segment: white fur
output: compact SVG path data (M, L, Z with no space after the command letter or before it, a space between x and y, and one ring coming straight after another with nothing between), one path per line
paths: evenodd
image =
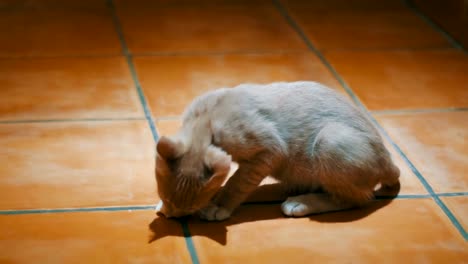
M302 216L308 214L344 209L365 204L372 198L374 187L379 183L390 185L398 183L399 171L394 165L377 131L361 111L350 103L344 96L320 84L312 82L295 82L291 83L274 83L266 85L246 84L230 89L219 89L200 96L185 110L182 128L175 137L183 142L185 154L181 156L179 171L188 171L201 162L209 163L209 153L226 153L232 156L232 160L239 164L239 168L213 202L200 212L201 217L210 220L224 220L240 205L265 177L270 175L294 189L299 189L311 192L320 187L326 191L325 195L308 194L289 198L282 206L283 213L290 216ZM204 156L205 160L198 158Z

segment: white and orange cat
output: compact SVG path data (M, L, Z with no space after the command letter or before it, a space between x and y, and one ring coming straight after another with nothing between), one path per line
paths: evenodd
M259 185L266 176L273 177L292 189L306 190L304 194L290 197L282 203L282 210L286 216L299 216L347 209L366 205L373 199L375 186L380 185L385 187L399 185L399 169L394 164L377 131L366 117L344 97L333 90L315 82L294 82L290 83L274 83L266 85L245 84L233 88L219 89L200 96L185 110L181 131L171 137L161 137L157 145L156 176L160 201L157 209L167 217L178 217L198 212L201 218L208 220L223 220L229 218L234 211ZM222 188L230 169L231 159L239 164L239 168ZM313 192L321 189L324 193L318 194Z

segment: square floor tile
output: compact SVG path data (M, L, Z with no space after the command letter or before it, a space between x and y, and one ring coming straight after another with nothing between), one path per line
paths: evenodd
M468 171L468 126L468 112L448 112L443 113L424 113L408 115L377 116L379 122L427 180L436 192L463 192L468 190L468 180L466 172Z
M14 124L0 124L0 192L2 196L0 203L0 209L19 209L94 206L137 204L150 204L158 201L154 172L154 142L146 121L111 121L107 122L61 122Z
M278 81L291 81L308 80L320 82L343 92L339 84L319 59L310 53L288 53L284 54L238 55L192 56L135 57L136 68L143 89L147 97L153 113L155 117L181 115L183 111L195 97L207 91L219 88L236 86L242 83L268 83Z
M72 58L0 59L0 120L49 119L84 118L125 118L144 117L140 102L126 63L124 58L114 57L116 58Z
M20 215L0 215L0 263L7 263L156 263L190 263L190 257L186 248L182 231L179 222L157 218L153 210L143 211L91 212L77 213L32 214ZM149 227L153 220L158 222L158 228L171 235L152 241L153 232Z
M91 55L118 55L121 51L120 43L114 26L110 10L104 7L99 8L83 9L79 8L75 9L69 8L54 8L50 9L46 8L34 9L27 8L7 9L0 9L0 49L0 57L35 56Z
M415 199L411 200L397 200L384 207L385 201L377 202L365 209L319 215L303 218L284 218L278 205L259 205L243 206L228 222L208 223L195 220L189 223L195 246L201 263L296 263L307 262L312 259L317 263L341 263L345 260L354 263L461 263L468 258L468 253L466 243L444 214L431 199Z
M445 202L447 206L451 211L464 228L466 230L468 230L468 196L458 196L454 197L441 197L441 199Z
M418 179L400 156L396 152L391 145L387 142L385 142L387 148L390 152L395 163L400 169L400 181L401 185L400 194L428 194L427 192ZM181 119L172 119L168 120L157 120L156 125L159 135L163 135L167 136L174 135L178 131L181 126ZM266 190L267 194L262 191L262 194L255 196L264 197L268 197L267 201L268 200L280 200L285 196L276 189L272 189L270 190ZM269 179L263 183L268 184L274 183L276 182ZM279 192L278 199L273 199L269 197L274 197ZM262 198L255 198L254 200L260 201ZM268 194L269 191L275 194Z
M118 8L118 13L122 23L124 34L131 52L135 53L170 52L225 52L285 50L306 50L306 46L301 39L271 3L260 5L227 5L214 3L209 5L178 5L174 7L160 7L156 8L142 7L137 5L124 8Z
M443 35L434 29L414 13L408 9L395 7L389 8L376 7L378 4L373 4L367 8L357 8L360 6L366 6L366 4L347 4L343 5L339 3L336 8L332 8L332 5L289 5L288 9L292 16L298 23L315 46L322 50L347 49L417 48L437 48L450 47L450 43L445 39Z
M335 68L361 99L368 109L373 110L408 109L429 108L468 107L468 90L466 85L468 81L468 56L462 52L454 50L440 50L438 51L395 51L367 52L345 51L327 52L326 56Z

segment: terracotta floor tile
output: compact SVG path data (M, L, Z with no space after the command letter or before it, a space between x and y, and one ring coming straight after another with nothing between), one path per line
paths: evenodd
M408 9L400 8L361 8L357 5L353 8L353 4L349 4L349 8L341 6L335 9L327 8L325 10L318 5L307 6L301 5L290 5L289 10L293 17L298 23L315 46L322 50L345 49L371 49L394 48L437 48L450 47L449 42L445 38L414 13Z
M2 32L0 39L0 57L33 56L90 55L118 55L121 51L120 43L114 27L110 11L104 7L100 8L86 9L9 9L0 9L0 32Z
M158 120L156 123L157 130L159 135L170 136L175 134L180 128L182 124L182 120L180 119L172 119L170 120Z
M468 196L459 196L457 197L441 197L441 198L452 212L460 223L461 223L465 230L468 230Z
M32 214L22 215L0 215L0 263L7 263L157 263L191 263L189 254L186 248L180 224L174 221L156 218L159 229L174 235L170 237L166 237L150 242L154 235L149 226L156 216L153 210L143 211L95 212L77 213Z
M159 135L172 135L179 129L181 112L195 97L209 90L241 84L307 80L321 82L345 94L339 83L308 47L271 0L0 0L0 168L0 210L109 207L100 211L24 214L0 214L0 263L192 263L180 222L157 216L154 210L125 210L117 206L152 205L159 201L154 174L154 142L120 44L109 3L114 5L143 90L154 118ZM324 55L419 170L436 192L468 192L468 148L468 111L409 113L402 111L441 108L468 108L467 74L468 56L452 47L445 37L428 24L400 0L330 0L324 1L278 0L318 49L324 51ZM287 195L268 177L247 201L265 204L243 205L228 221L208 223L191 216L188 223L200 263L309 263L341 263L345 260L354 263L465 263L468 259L468 243L443 212L431 198L380 200L363 209L297 218L284 218L279 205L267 201L279 201ZM386 142L401 173L401 195L427 195L427 191L396 151ZM468 196L443 196L442 200L464 228L468 231ZM96 119L120 119L127 120L101 121ZM233 162L231 174L238 168Z
M326 56L332 64L370 110L408 109L429 108L468 107L468 90L464 84L468 83L468 56L456 50L438 51L401 51L361 52L345 51L327 52Z
M400 147L431 185L436 192L455 192L459 191L463 192L468 190L468 179L465 174L468 170L468 143L466 140L468 137L468 112L450 112L448 113L433 113L406 115L384 116L379 116L378 120L393 139Z
M200 6L194 5L165 8L138 8L118 8L118 13L121 19L123 29L129 48L133 53L164 52L212 52L288 50L306 50L305 44L271 3L264 5L228 5L216 4Z
M137 204L149 204L154 203L158 200L156 192L154 173L154 145L151 133L145 121L112 121L110 122L62 122L18 124L6 124L0 125L0 177L0 192L2 196L0 203L0 209L19 209L94 206Z
M339 84L318 58L310 53L289 53L285 54L237 55L191 56L136 57L135 62L138 75L143 89L147 97L155 117L181 115L185 107L197 96L209 90L225 87L232 87L244 83L268 83L278 81L289 81L308 80L320 82L343 92Z
M121 118L144 117L140 102L126 63L125 58L78 58L4 59L0 60L0 84L2 88L0 94L0 120L37 119L92 118Z
M426 262L437 263L461 263L468 258L468 252L466 243L444 214L431 199L397 200L382 208L384 202L377 203L366 209L313 216L309 218L283 218L278 205L254 205L242 207L232 219L226 222L212 223L193 221L189 225L201 263L299 263L313 259L315 263L342 263L344 259L354 263L422 263Z

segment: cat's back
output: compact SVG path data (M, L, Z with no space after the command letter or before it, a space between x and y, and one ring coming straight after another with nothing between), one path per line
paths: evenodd
M338 92L319 83L306 81L298 82L280 82L262 85L254 84L243 84L226 91L225 103L219 107L231 109L231 111L244 112L255 112L267 115L271 118L279 121L294 120L300 120L304 122L311 121L318 118L321 119L326 117L335 118L354 116L360 116L359 110L353 106L347 98Z
M233 88L223 88L212 91L196 98L192 104L186 109L185 118L204 116L214 120L228 122L243 120L247 122L264 120L278 124L284 130L301 126L305 129L312 129L324 122L331 121L338 121L352 124L356 122L363 126L367 122L358 109L346 98L338 92L319 83L306 81L297 82L279 82L267 84L242 84Z
M359 109L346 97L337 91L315 82L299 81L301 82L281 82L264 85L241 85L231 90L226 93L229 112L226 116L232 115L236 118L240 118L249 122L254 121L260 124L263 122L273 123L277 131L284 140L288 142L296 140L298 138L307 138L314 137L317 131L330 123L338 123L369 134L375 136L377 132L371 123Z
M211 91L197 97L188 108L186 112L194 111L197 109L208 109L237 107L240 108L249 105L249 108L281 108L291 106L295 108L299 104L306 106L326 104L331 105L344 99L333 90L319 83L306 81L298 82L279 82L267 84L244 84L231 88L222 88Z
M245 156L248 151L259 145L273 147L283 153L287 153L300 157L308 154L304 150L309 149L320 130L329 124L338 124L342 127L347 127L355 131L360 131L372 138L378 139L377 133L370 122L347 98L337 92L318 83L312 82L282 82L264 85L252 84L245 84L232 88L225 88L212 91L196 98L186 111L184 119L184 127L191 132L194 126L209 126L212 140L228 152L240 156Z

